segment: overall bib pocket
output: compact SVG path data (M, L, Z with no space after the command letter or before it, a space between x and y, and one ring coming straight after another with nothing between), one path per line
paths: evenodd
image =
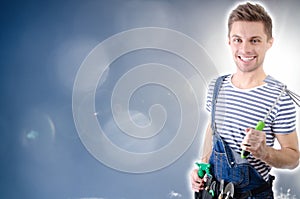
M249 168L248 166L243 164L239 165L237 164L233 161L229 163L227 157L226 153L221 153L214 151L212 157L214 159L213 164L213 172L215 177L218 181L225 180L226 182L230 182L234 183L237 187L242 188L246 187L249 183Z

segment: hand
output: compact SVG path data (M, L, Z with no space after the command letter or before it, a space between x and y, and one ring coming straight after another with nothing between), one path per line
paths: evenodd
M243 140L241 146L242 149L249 152L256 158L263 160L266 155L267 148L266 141L266 136L264 132L253 129L248 128L244 131L246 131L246 135Z
M205 176L202 180L198 175L198 169L194 169L191 173L190 175L191 179L192 190L196 192L200 192L199 191L204 189L205 180Z

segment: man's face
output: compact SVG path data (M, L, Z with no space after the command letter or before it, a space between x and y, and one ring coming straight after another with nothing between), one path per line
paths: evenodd
M237 21L232 24L231 30L229 36L229 44L231 48L234 60L237 66L237 69L241 72L251 72L255 71L259 68L262 67L266 52L272 46L273 40L272 38L268 40L265 32L263 22L257 22Z

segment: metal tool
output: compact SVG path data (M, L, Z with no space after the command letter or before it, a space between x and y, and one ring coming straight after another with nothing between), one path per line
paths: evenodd
M224 191L226 194L226 195L225 199L228 199L233 198L234 194L234 184L231 182L227 184L224 190Z
M230 192L227 192L225 199L229 199L230 195Z
M270 76L266 76L268 77L263 81L271 85L280 89L283 88L285 88L285 91L287 95L289 95L294 102L299 108L300 106L300 96L294 92L293 92L287 88L288 87L279 81Z
M208 191L211 196L214 197L215 195L216 185L217 187L216 182L217 181L213 181L210 186L209 191Z
M207 178L205 190L208 191L209 191L210 185L211 187L212 180L212 176L211 175L207 175Z
M287 92L287 87L278 81L273 79L272 77L268 76L264 81L267 83L275 85L282 90L271 107L263 119L264 120L259 121L256 126L255 129L256 130L262 131L265 126L265 122L270 115L273 109L274 109L282 95L285 93L289 94L291 96L290 93L297 96L295 93L293 93L290 91ZM241 158L245 159L250 153L250 152L243 150L242 150L241 154ZM291 98L295 101L292 96Z
M219 191L220 189L220 195L219 193L218 199L223 199L224 189L224 181L223 178L220 182L220 187Z

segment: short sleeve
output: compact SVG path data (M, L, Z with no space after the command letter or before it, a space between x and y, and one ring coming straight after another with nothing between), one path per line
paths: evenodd
M216 82L216 78L212 80L209 84L207 92L206 101L206 110L209 112L211 112L212 103L212 99L214 87Z
M276 116L273 122L272 129L273 132L275 133L286 134L294 132L296 129L296 109L295 105L289 95L285 94L278 103Z

